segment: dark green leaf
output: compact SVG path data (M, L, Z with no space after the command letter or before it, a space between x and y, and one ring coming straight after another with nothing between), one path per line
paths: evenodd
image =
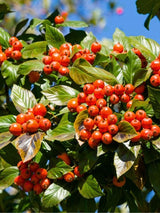
M13 65L13 63L6 60L7 61L4 61L1 67L1 71L2 75L5 80L7 85L10 87L15 83L17 82L17 80L18 76L19 76L17 72L18 72L18 70L19 66L17 65Z
M0 149L1 149L6 146L10 143L11 143L11 140L9 139L11 139L13 135L9 132L2 132L4 133L0 133Z
M144 25L149 31L149 25L152 18L154 17L152 13L150 13L147 17L145 21Z
M2 149L0 149L0 157L2 157L7 163L11 165L16 166L17 164L21 159L19 154L18 153L16 148L11 143L9 144Z
M96 59L95 57L94 64L92 65L96 66L97 65L101 65L104 69L110 61L109 55L108 57L106 54L107 53L102 53L100 52L96 54ZM111 71L107 68L109 67L105 68L109 71Z
M74 127L76 132L79 133L79 131L80 131L83 124L83 122L88 116L88 111L86 110L81 111L79 114L78 114L74 123Z
M84 66L80 65L76 67L74 67L74 66L70 68L70 73L69 71L70 76L73 80L76 83L81 85L82 84L89 83L93 82L98 79L101 79L107 83L111 85L114 85L118 83L118 81L114 75L110 73L103 69L94 67Z
M53 47L59 48L64 42L65 44L65 39L63 35L58 29L48 25L47 24L46 29L45 38L48 44L49 45Z
M132 146L132 147L127 144L129 143L124 143L126 144L120 144L117 150L116 151L114 158L114 164L116 171L117 178L118 178L124 174L131 168L135 161L139 153L140 147L140 145Z
M31 60L27 61L23 63L19 66L18 73L19 74L23 75L27 75L32 71L42 71L44 66L44 65L41 61L37 60Z
M107 152L111 151L115 151L117 147L117 144L116 143L112 143L107 145L103 144L98 145L97 150L97 157L98 157L106 153Z
M25 162L32 159L38 152L41 146L41 143L44 136L44 133L38 132L37 133L30 135L26 133L27 134L23 134L16 138L15 143L16 149L17 147L18 152L20 155L23 162Z
M3 116L0 116L0 132L7 132L8 131L11 124L15 122L16 122L16 116L12 115L7 115Z
M146 82L149 78L152 72L152 69L146 69L148 70L144 69L138 69L133 78L133 85L136 87L140 85L144 82Z
M69 191L63 187L55 183L52 183L45 192L42 199L42 205L46 207L50 207L54 206L58 204L67 197L71 195Z
M125 34L120 29L116 28L115 33L114 31L113 38L114 44L118 43L118 42L122 44L123 45L125 50L129 50L131 45L129 43Z
M91 31L90 33L88 33L86 37L82 40L80 44L81 44L82 48L85 48L90 49L92 43L96 41L96 38L92 33Z
M125 81L128 84L129 83L133 84L133 80L135 75L138 71L139 70L141 69L141 61L137 55L132 52L134 51L129 51L128 54L127 60L123 67L123 74Z
M18 176L19 172L18 168L16 167L9 167L5 169L0 173L0 190L2 190L8 187L13 184L15 177Z
M13 11L10 11L10 9L7 4L3 3L1 3L0 6L0 20L2 20L4 18L5 14L11 13Z
M16 85L14 85L11 92L11 98L18 112L22 113L26 113L26 111L30 108L31 108L37 103L35 97L32 92L21 87Z
M136 130L134 128L129 122L125 121L121 121L118 126L119 130L118 132L113 138L116 142L121 143L122 143L132 138L137 135Z
M19 33L20 29L21 31L22 29L27 23L29 19L27 19L29 18L25 19L21 21L17 24L15 29L14 36L15 36Z
M72 98L76 97L77 96L79 92L76 90L68 86L62 85L59 85L55 86L44 91L42 91L42 93L50 102L51 103L61 106L62 105L67 105L68 101Z
M53 168L51 168L48 172L48 173L47 177L51 179L56 179L61 177L65 174L71 171L72 171L72 167L71 167L64 162L65 161L60 160L56 160L56 162L54 159L54 164Z
M54 22L55 17L59 15L60 13L57 9L55 10L50 14L49 15L46 19L50 21L51 23L55 23Z
M81 195L85 198L89 199L104 195L96 179L91 175L89 175L86 180L82 179L79 183L78 189Z
M128 38L130 43L131 43L132 46L140 50L141 52L145 57L147 59L151 62L152 61L159 55L160 49L160 45L155 41L151 39L148 39L143 36L132 36Z
M86 33L84 31L80 30L78 30L70 29L70 33L65 36L65 39L66 41L71 43L72 44L78 44L83 40L86 35Z
M159 179L157 175L158 173L159 175L160 169L160 161L155 161L152 163L148 164L148 174L150 182L153 188L158 195L159 197L160 195L160 188Z
M150 100L150 102L153 108L155 113L155 117L158 119L160 119L160 106L159 108L160 104L160 97L159 99L160 95L160 90L152 87L150 86L148 86L148 96Z
M66 27L77 28L81 28L88 27L88 26L85 22L81 21L65 21L65 22L61 24L57 24L56 27Z
M47 42L45 41L38 41L40 42L35 42L24 47L22 51L22 56L24 59L33 58L38 58L43 56L43 54L46 50Z
M51 24L49 20L44 20L36 18L35 18L31 20L29 26L32 30L38 26L39 25L44 24L42 25Z
M9 33L7 33L4 29L0 27L0 45L1 43L2 47L7 48L9 47L9 40L10 36Z
M47 133L46 137L45 137L46 139L51 141L55 140L64 141L68 140L73 139L75 134L75 130L73 124L73 122L69 121L69 114L67 113L65 113L62 118L60 122L56 128L52 130L49 130Z

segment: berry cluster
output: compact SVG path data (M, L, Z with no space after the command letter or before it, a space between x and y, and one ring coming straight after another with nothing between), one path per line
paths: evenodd
M137 132L137 136L134 137L130 140L133 142L137 142L142 138L144 140L149 140L153 137L157 137L160 133L160 129L158 125L153 125L152 123L152 119L148 117L145 111L140 109L141 110L137 110L134 114L134 112L130 111L125 112L124 116L124 120L128 121L135 129Z
M18 162L17 166L20 172L19 176L18 176L14 179L14 183L22 188L25 192L29 192L33 190L36 194L39 194L48 188L50 184L50 180L47 177L47 170L43 168L40 168L38 163L31 161L23 163L21 160L20 162Z
M152 86L156 87L160 86L160 54L156 59L151 62L150 66L153 71L153 74L150 79L150 82Z
M95 115L91 114L90 109L93 111L97 110L95 111L99 112L99 109L106 106L107 104L106 100L108 97L109 103L114 105L119 103L120 102L126 103L127 108L131 107L133 101L130 99L133 99L144 100L144 96L141 94L143 93L145 89L145 85L143 84L135 88L132 84L128 84L124 86L121 84L116 84L115 86L107 85L101 80L97 80L92 84L85 84L83 88L83 92L79 93L77 97L78 98L74 98L70 99L67 105L69 110L72 112L76 112L78 113L88 108L86 107L89 106L89 113L92 117L93 116Z
M72 46L70 43L65 43L61 45L59 49L53 47L50 49L49 50L48 55L45 55L42 60L45 65L44 66L43 70L46 75L48 75L52 73L53 71L58 72L63 76L68 75L69 71L68 66L72 63L78 58L82 58L86 59L89 63L93 64L95 57L95 53L99 52L101 49L101 44L97 43L99 42L94 42L93 44L92 42L91 48L92 54L89 49L82 49L82 47L78 44ZM74 54L72 58L70 58L70 57L75 49L78 50L76 49L80 50Z
M21 55L21 50L23 47L22 43L19 41L17 37L12 37L9 39L9 43L11 46L12 47L8 47L3 53L1 45L0 47L0 65L2 65L3 61L7 60L7 59L11 58L15 60L17 60L21 59L22 53Z
M28 133L33 133L38 131L38 129L40 129L44 131L46 131L51 128L51 123L49 119L43 117L46 115L47 111L46 107L43 104L39 103L32 108L28 110L25 114L21 113L17 115L16 119L16 123L12 123L10 126L9 130L14 136L18 136L22 134L23 133L30 132Z

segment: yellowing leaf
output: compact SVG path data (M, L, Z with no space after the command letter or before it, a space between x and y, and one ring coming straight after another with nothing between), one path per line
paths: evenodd
M41 142L44 136L44 133L38 132L36 133L31 135L29 134L24 134L20 136L17 139L16 137L15 144L16 148L17 148L23 162L25 162L32 159L38 152L41 146Z

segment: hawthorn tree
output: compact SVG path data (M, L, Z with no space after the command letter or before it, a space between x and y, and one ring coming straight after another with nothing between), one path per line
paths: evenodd
M128 37L117 28L113 36L113 41L106 41L100 44L94 35L81 29L87 27L87 24L81 21L67 21L58 15L60 11L56 10L45 19L32 19L29 23L21 22L16 26L14 36L0 28L0 43L1 47L0 56L1 69L0 78L0 99L1 103L0 130L0 210L4 212L32 210L36 212L40 211L47 212L96 212L111 212L120 210L120 204L126 204L131 212L159 211L160 192L159 175L160 169L159 138L160 130L159 126L160 112L160 92L159 88L160 82L160 45L156 42L143 36L132 36ZM65 37L61 32L62 27L69 27L70 31ZM35 34L26 32L36 28L39 31ZM152 196L148 201L147 197L152 191ZM27 27L23 32L22 27Z

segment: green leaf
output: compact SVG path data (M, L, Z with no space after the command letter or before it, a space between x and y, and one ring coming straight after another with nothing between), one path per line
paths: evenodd
M78 30L70 29L70 33L65 36L65 38L66 42L70 42L72 44L79 44L86 36L86 32L82 31L83 30Z
M51 179L56 179L61 177L65 174L71 171L72 171L72 167L71 167L64 162L65 161L60 160L56 160L56 162L54 159L54 163L53 168L51 168L48 172L47 177Z
M0 149L1 149L6 146L10 143L12 142L11 139L13 136L10 132L2 132L4 133L0 133Z
M80 65L76 67L75 66L71 67L70 70L69 74L71 78L72 78L74 82L80 85L82 84L89 83L93 82L98 79L101 79L107 83L111 85L114 85L118 83L118 81L114 75L109 72L108 72L105 70L100 68L85 66Z
M16 167L9 167L5 169L0 173L0 190L2 190L8 187L13 184L15 177L18 176L19 172L18 168Z
M63 187L55 183L52 183L47 189L47 191L46 189L42 198L42 205L45 207L50 207L54 206L58 204L63 200L69 196L71 195L69 191Z
M130 83L133 84L134 75L141 69L141 61L137 55L132 52L134 51L130 51L129 50L128 55L126 62L123 66L123 74L126 84Z
M19 76L17 72L18 72L18 70L19 66L17 65L12 64L14 63L7 61L9 60L5 60L2 65L1 67L1 71L2 75L5 80L7 85L10 87L15 83L17 82L17 80L18 76Z
M16 36L21 29L22 31L22 29L27 23L29 19L27 18L28 19L24 19L17 24L15 29L14 36Z
M18 73L19 74L23 75L27 75L32 71L42 71L44 66L44 65L41 61L37 60L31 60L27 61L23 63L19 66Z
M88 144L84 144L82 148L82 150L80 150L78 154L79 164L79 169L81 174L85 173L86 172L87 172L92 169L92 168L95 164L98 159L96 155L96 151L92 149L88 146L85 146Z
M119 64L114 57L110 60L110 62L106 67L105 69L109 71L108 72L112 73L116 78L117 78L118 82L122 84L123 80L123 72L120 65Z
M132 138L137 135L136 130L134 128L129 122L125 121L120 121L122 122L119 122L118 126L119 130L118 132L113 138L116 142L121 143L122 143Z
M56 140L63 141L69 140L74 138L75 132L74 125L73 127L73 122L69 121L69 114L67 113L65 113L62 118L60 122L57 127L52 130L48 130L47 133L46 137L45 138L50 141Z
M18 152L20 155L23 162L25 162L32 159L38 152L41 146L41 143L43 139L44 135L44 133L38 132L36 133L35 133L31 135L27 134L23 134L16 138L15 143L16 149L17 147Z
M152 18L154 17L152 13L150 13L147 17L145 21L144 25L149 31L149 25Z
M12 115L7 115L3 116L0 116L0 132L5 132L9 131L9 128L12 123L16 122L16 116Z
M78 94L80 92L68 86L62 85L58 85L56 86L55 86L46 90L42 91L42 93L50 102L51 103L61 106L62 105L67 105L68 101L72 98L76 97Z
M53 47L59 48L64 42L65 44L65 39L63 35L58 29L48 25L47 24L46 29L45 38L48 44L49 45Z
M57 24L56 27L66 27L77 28L81 28L88 27L88 26L85 22L81 21L65 21L65 22L61 24Z
M42 24L44 25L48 24L49 25L52 23L50 21L46 19L47 20L37 19L39 18L35 18L31 20L29 26L31 29L32 30L37 27L37 26Z
M152 140L152 144L154 144L154 146L158 149L160 149L160 137L159 137L156 139Z
M4 29L0 27L0 44L1 44L3 48L8 48L9 46L9 40L10 36L9 33L7 33Z
M86 110L81 111L79 114L78 114L74 123L74 127L76 132L79 133L80 129L81 130L83 123L83 122L88 116L88 111Z
M117 144L116 143L112 143L107 145L103 144L99 144L97 148L97 157L98 157L106 153L107 152L111 151L115 151L117 148Z
M131 45L136 48L140 50L141 52L149 62L153 61L159 54L160 50L160 45L155 41L151 39L146 38L143 36L132 36L128 37L128 39Z
M148 85L147 88L148 86L148 96L150 100L150 102L153 108L155 113L155 116L158 120L160 117L160 106L159 108L160 102L160 97L159 99L160 95L160 90L152 87Z
M145 70L147 69L141 69L137 70L137 71L134 76L133 79L133 85L136 87L140 85L144 82L145 82L149 79L152 72L152 69L148 68L150 69Z
M96 37L94 36L92 32L86 34L88 35L82 40L80 44L82 47L83 48L91 49L90 48L92 43L96 41Z
M33 107L37 102L35 98L35 97L32 92L21 87L20 86L14 85L11 92L11 98L18 112L22 113L26 113L26 112L28 109Z
M46 50L47 42L45 41L38 41L40 42L35 42L26 46L22 49L22 56L24 59L33 58L37 58L42 57L43 54Z
M116 28L116 29L113 35L113 40L114 44L118 43L118 42L122 44L124 46L124 50L129 50L131 45L130 45L126 36L120 29Z
M131 168L135 161L139 153L140 149L140 145L132 146L132 147L127 144L129 143L124 143L126 144L120 144L117 150L116 151L114 158L114 164L116 171L117 178L118 178L124 174Z
M148 164L148 172L149 180L153 188L158 195L159 197L160 195L160 188L159 179L157 175L158 173L159 175L160 169L160 161L155 161L152 163Z
M4 159L5 161L6 162L11 165L16 166L19 161L21 160L20 156L17 151L17 150L14 145L12 145L11 143L6 146L2 148L4 149L0 149L0 157Z
M107 54L105 53L98 52L97 54L96 52L96 58L95 58L93 66L99 65L103 67L104 69L110 61L111 60L109 56L105 55ZM106 70L110 71L107 66Z
M81 195L85 198L89 199L104 195L96 179L91 175L89 175L86 180L83 179L79 182L78 189Z

